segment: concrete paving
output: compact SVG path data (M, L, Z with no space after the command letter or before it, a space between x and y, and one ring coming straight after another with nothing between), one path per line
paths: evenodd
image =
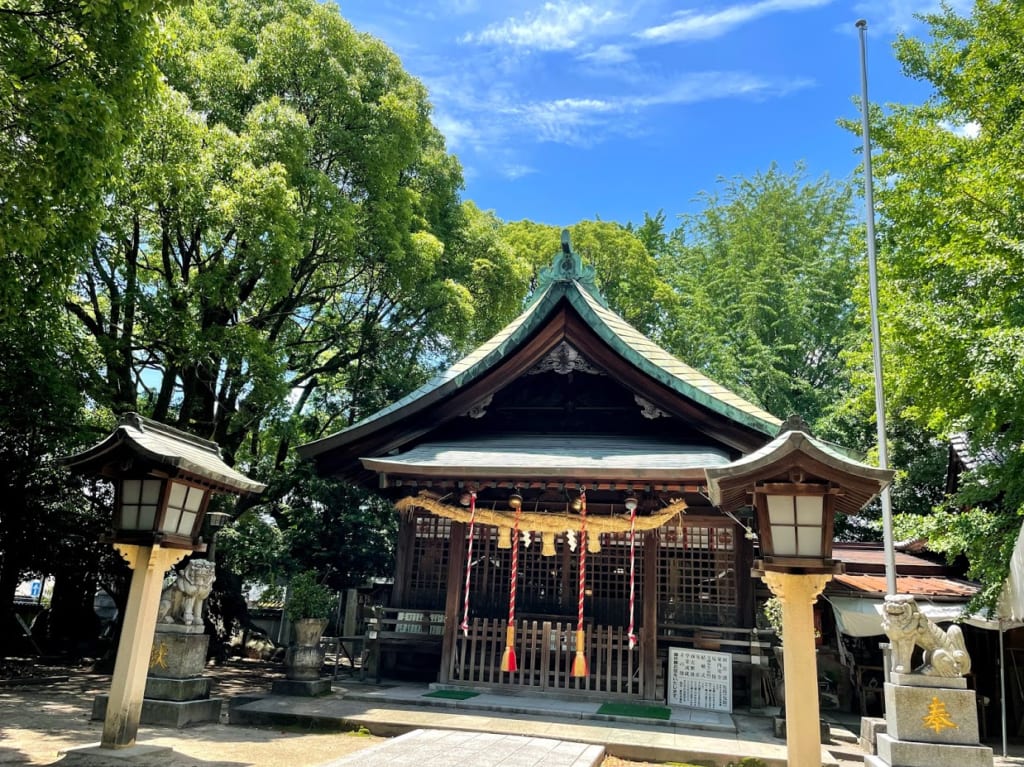
M605 757L604 747L551 739L489 733L466 732L419 729L387 741L364 751L329 762L321 767L450 767L456 764L486 765L490 767L597 767Z
M482 694L464 701L425 697L431 690L425 685L365 686L348 684L321 698L270 696L231 705L230 723L330 729L365 729L376 735L393 737L424 729L545 739L602 747L607 754L633 760L671 762L702 761L722 765L750 756L763 760L768 767L786 766L785 744L772 736L770 718L673 709L670 721L597 714L600 703L556 700L549 695L521 696ZM844 748L859 754L853 734L846 731ZM839 765L839 760L823 747L822 765ZM504 763L487 759L464 762L493 767ZM407 764L423 764L412 749Z

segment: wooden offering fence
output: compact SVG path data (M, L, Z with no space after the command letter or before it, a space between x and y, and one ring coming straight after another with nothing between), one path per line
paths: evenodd
M517 623L515 645L519 668L514 672L501 672L500 663L505 644L507 620L477 618L471 622L468 635L458 634L456 650L452 657L449 678L451 684L473 686L491 686L506 689L514 687L525 690L591 692L614 697L638 697L643 689L641 651L639 645L630 651L626 629L620 627L586 626L586 652L589 664L589 676L579 678L571 677L572 662L576 651L575 623L546 621L523 621Z

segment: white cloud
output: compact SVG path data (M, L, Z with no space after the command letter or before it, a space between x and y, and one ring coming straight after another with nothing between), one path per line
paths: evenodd
M868 29L876 34L889 35L900 33L908 33L923 24L917 16L941 13L942 9L940 0L863 0L855 4L854 9L856 17L868 20ZM947 4L958 15L965 16L970 14L975 0L947 0Z
M635 57L633 53L621 45L613 44L606 44L578 57L582 60L601 65L609 65L620 64L633 61Z
M980 135L981 127L980 123L973 121L969 121L965 123L954 123L947 121L942 121L939 126L958 137L974 139Z
M452 151L472 143L479 139L479 132L475 126L468 121L458 119L445 112L436 112L433 116L433 122L445 137L448 150Z
M502 119L492 126L508 134L523 130L538 141L584 147L602 143L609 135L632 133L636 128L636 121L629 119L653 108L689 104L728 98L747 98L756 99L782 95L813 85L811 80L770 81L759 76L740 72L701 72L686 75L660 89L640 94L608 99L570 98L493 106L493 111L514 119Z
M510 18L500 23L489 26L480 32L465 35L460 41L481 44L491 44L550 51L571 50L601 27L619 20L622 16L609 9L603 9L591 4L559 0L559 2L546 2L538 13L528 13L522 18Z
M528 165L513 163L508 163L499 167L499 171L501 175L510 180L516 180L525 176L537 173L537 169Z
M635 34L638 38L654 43L667 43L691 40L701 40L719 37L737 27L773 13L802 10L828 4L832 0L761 0L760 2L733 5L717 11L703 13L691 10L677 12L672 20L664 24L647 28Z

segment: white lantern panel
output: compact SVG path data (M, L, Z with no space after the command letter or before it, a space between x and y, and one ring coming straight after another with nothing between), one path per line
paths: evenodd
M182 509L184 505L185 500L189 487L177 482L172 482L170 489L168 501L168 508Z
M767 502L769 521L773 528L777 525L791 525L795 524L793 503L793 496L767 495Z
M798 556L796 533L796 528L791 526L777 526L773 525L771 532L775 555L780 556Z
M142 480L134 479L125 479L122 483L122 500L125 505L137 505L140 498L142 484Z
M798 555L809 557L822 557L822 531L820 526L804 526L796 528L798 544Z
M179 509L168 507L166 512L161 530L166 533L175 533L179 523L181 515L181 510Z
M153 530L157 511L157 505L147 505L145 506L140 506L138 512L138 523L136 529L143 530Z
M176 532L181 535L190 536L196 519L196 513L186 512L181 514Z
M204 493L202 489L194 487L190 487L188 492L185 503L183 508L188 511L194 514L200 510L202 504Z
M141 495L140 504L156 506L160 503L160 495L162 487L162 481L157 479L148 479L143 481Z
M820 528L822 526L823 496L810 495L812 496L795 496L796 508L796 524L803 526L816 526Z

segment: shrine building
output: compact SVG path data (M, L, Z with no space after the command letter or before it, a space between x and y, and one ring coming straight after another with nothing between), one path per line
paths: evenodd
M362 484L391 500L401 516L394 584L381 628L386 658L399 670L408 665L449 686L550 691L608 699L666 700L666 658L671 647L705 648L731 653L735 703L750 705L759 694L758 655L753 578L754 538L746 520L724 515L707 499L705 468L725 466L765 445L777 435L782 421L674 358L611 311L594 283L594 268L584 266L563 232L562 250L540 275L535 294L524 312L478 349L404 398L339 432L298 449L320 472Z

